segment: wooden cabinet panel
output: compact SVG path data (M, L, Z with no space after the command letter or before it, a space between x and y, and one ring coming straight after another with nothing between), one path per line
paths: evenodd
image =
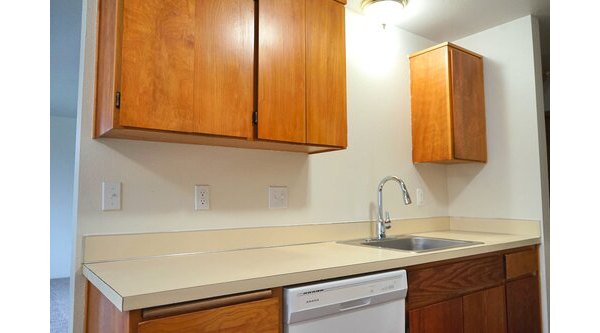
M261 0L258 5L258 121L258 138L261 139L301 143L306 143L306 99L305 83L306 5L305 0Z
M275 333L279 332L281 318L278 298L269 299L245 303L229 306L201 311L158 319L146 321L139 323L138 333L167 333L171 332L184 333L216 332L227 333L236 333L271 332Z
M507 322L509 333L534 333L541 332L540 294L538 275L512 281L506 283Z
M495 288L488 289L464 296L463 299L464 333L479 333L483 332L490 333L507 333L506 320L505 288L503 285Z
M164 0L99 0L98 23L98 55L96 84L94 137L189 143L247 148L316 153L346 148L347 127L346 120L344 1L322 0ZM259 125L253 126L253 111L258 111Z
M195 38L194 99L194 131L200 133L252 138L253 134L252 115L254 104L254 0L204 0L196 2Z
M536 273L538 269L538 256L536 247L529 250L513 253L505 254L506 270L506 279L512 279L527 275L532 275Z
M499 253L493 256L474 259L436 266L428 268L413 270L409 269L407 274L409 283L407 302L408 309L412 309L449 299L454 298L482 289L496 286L504 283L503 257Z
M97 52L96 75L96 84L95 107L96 111L95 116L94 137L97 137L105 133L115 126L115 93L118 89L116 79L119 68L117 59L119 48L118 46L119 38L116 33L120 30L119 7L119 0L100 0L98 6L99 6Z
M188 132L194 132L194 70L195 48L195 0L172 0L168 1L156 0L144 1L136 0L123 2L123 23L121 81L121 103L119 121L121 126Z
M87 305L85 325L85 329L86 333L133 333L137 332L137 325L141 318L141 314L139 310L124 312L119 311L93 284L87 282L87 297L86 301Z
M306 90L307 142L313 144L347 147L346 90L345 35L345 11L343 6L331 0L306 0Z
M481 59L457 49L450 48L450 58L452 81L452 102L453 120L454 158L463 160L482 161L487 161L486 134L485 109L483 79L483 64Z
M483 80L483 61L481 56L450 43L444 43L410 55L411 85L411 99L413 158L414 163L428 162L443 163L474 162L485 162L487 158L484 91Z
M449 93L450 85L448 62L448 52L446 48L439 48L410 59L411 88L411 109L412 115L411 119L412 127L413 162L418 162L451 160L453 155L452 146L451 102Z
M441 332L448 333L463 333L463 311L461 298L456 298L454 299L431 305L409 311L409 331L412 333L437 333Z

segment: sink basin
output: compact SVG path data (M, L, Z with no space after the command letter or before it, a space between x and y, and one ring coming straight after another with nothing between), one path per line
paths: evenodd
M408 235L406 236L394 236L383 239L358 240L343 242L345 244L366 246L382 248L416 252L423 252L439 250L451 248L482 244L481 242L435 238Z

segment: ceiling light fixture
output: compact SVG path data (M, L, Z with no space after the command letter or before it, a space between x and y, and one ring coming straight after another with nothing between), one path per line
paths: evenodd
M379 22L383 24L394 24L398 22L404 9L408 5L408 0L362 0L361 7L364 14L375 19Z

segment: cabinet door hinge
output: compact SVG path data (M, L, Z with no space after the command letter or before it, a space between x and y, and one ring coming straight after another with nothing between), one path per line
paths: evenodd
M259 124L258 123L258 113L259 112L255 111L253 113L252 119L252 123L255 125Z
M116 108L120 108L121 100L121 94L118 90L115 95L115 106Z

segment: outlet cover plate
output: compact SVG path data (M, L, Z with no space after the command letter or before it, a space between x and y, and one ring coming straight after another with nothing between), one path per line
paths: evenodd
M195 210L209 210L210 208L210 186L208 185L195 185Z
M269 186L269 209L282 209L287 208L288 202L288 195L286 186Z

